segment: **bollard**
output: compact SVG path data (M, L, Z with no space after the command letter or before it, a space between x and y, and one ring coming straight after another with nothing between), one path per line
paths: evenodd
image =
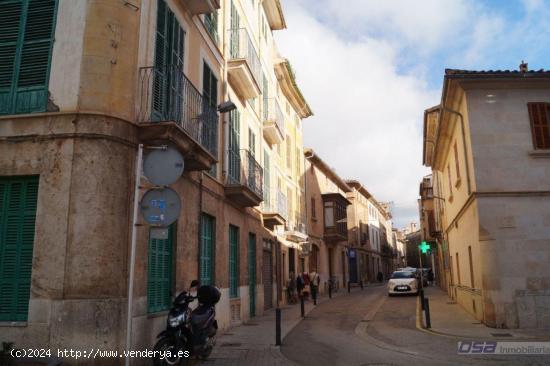
M419 291L420 298L421 302L421 308L422 310L426 309L424 307L425 304L424 299L425 299L424 294L424 290L421 288Z
M312 292L313 304L316 305L317 305L317 290L318 292L317 288L313 289L312 288Z
M426 328L431 328L431 322L429 304L429 299L427 298L424 299L425 303L424 307L426 322Z
M350 292L351 283L349 280L347 284L347 290L349 294Z
M329 300L332 296L332 286L330 283L328 288Z
M364 286L363 287L363 282L361 279L360 284L361 290L363 290Z
M301 313L301 317L303 318L305 317L305 313L304 298L302 295L300 298Z
M276 345L279 346L281 345L281 309L277 307L276 310Z

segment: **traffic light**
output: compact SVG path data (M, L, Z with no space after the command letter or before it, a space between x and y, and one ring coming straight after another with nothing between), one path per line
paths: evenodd
M421 246L420 244L419 248L421 251L421 253L426 254L431 248L429 244L425 241L422 241Z

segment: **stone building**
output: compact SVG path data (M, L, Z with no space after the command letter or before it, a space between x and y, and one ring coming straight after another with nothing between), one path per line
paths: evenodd
M549 73L545 71L527 71L527 64L522 64L519 71L483 71L445 70L441 104L426 111L424 122L424 164L432 168L433 186L442 203L434 216L441 217L441 239L445 260L444 268L448 272L449 294L471 314L491 327L508 328L548 327L550 323L548 315L550 295L548 258L550 254L550 223L548 214L550 185L548 160L550 148L550 126L549 122L550 98Z
M132 314L132 349L152 347L156 335L164 326L171 295L185 289L193 278L219 286L223 296L217 307L218 321L222 329L247 320L275 304L282 279L277 274L290 247L296 247L293 255L298 259L301 242L305 241L302 120L312 114L300 91L288 61L279 55L271 32L287 27L279 0L176 1L172 0L112 1L96 0L13 0L0 6L0 52L7 62L0 69L0 321L0 341L13 341L17 347L90 348L125 349L130 247L136 162L138 145L151 146L172 145L184 156L185 174L171 186L181 197L181 216L170 226L167 239L153 239L142 217L138 222ZM230 100L236 108L229 112L217 107ZM142 178L140 196L152 185Z
M348 213L350 202L347 198L347 193L351 192L350 186L311 149L305 149L306 165L305 174L306 192L306 199L308 212L307 221L307 230L311 247L307 262L310 271L315 270L319 272L321 280L320 292L325 292L331 280L335 290L347 286L348 276L347 256L348 244Z

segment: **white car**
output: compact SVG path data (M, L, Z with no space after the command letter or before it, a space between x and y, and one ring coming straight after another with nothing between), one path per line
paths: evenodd
M418 294L418 282L414 272L408 271L397 271L393 272L388 282L388 295L391 296L395 294Z

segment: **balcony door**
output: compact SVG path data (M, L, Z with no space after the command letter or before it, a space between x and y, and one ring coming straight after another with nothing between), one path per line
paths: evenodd
M240 184L240 172L241 168L240 153L240 114L236 109L230 112L229 130L228 143L228 174L229 184Z
M185 33L181 27L174 14L163 0L158 1L157 16L157 24L155 44L154 70L153 81L152 116L153 120L159 121L172 120L177 122L182 120L185 112L183 102L183 77L184 55L184 45Z

